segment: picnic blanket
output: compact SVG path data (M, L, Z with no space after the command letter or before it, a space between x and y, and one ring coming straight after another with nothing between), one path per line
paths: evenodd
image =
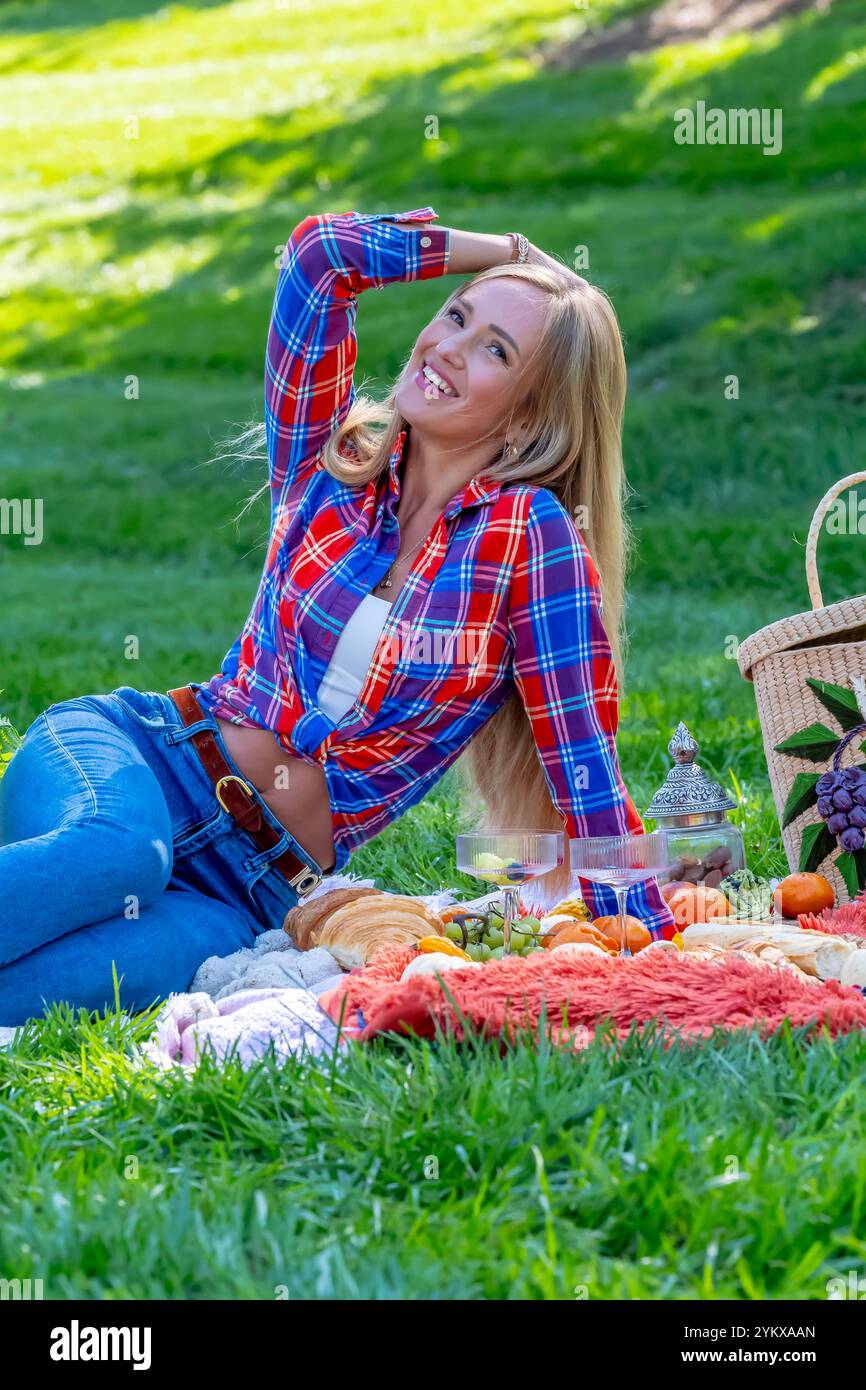
M411 947L385 946L366 969L345 975L327 950L297 951L285 931L263 932L251 948L203 961L187 992L169 996L137 1058L164 1067L195 1067L205 1050L212 1050L220 1064L233 1054L247 1067L273 1049L277 1058L334 1051L345 1038L365 1041L389 1030L434 1037L438 1026L463 1038L465 1030L503 1039L548 1019L552 1038L575 1049L587 1045L599 1020L611 1019L619 1035L657 1019L665 1029L689 1036L707 1036L715 1028L775 1031L784 1019L835 1034L866 1026L866 1001L861 991L835 982L807 983L792 973L733 956L721 964L649 949L631 960L588 956L576 960L554 952L488 962L482 970L450 970L441 983L430 975L401 983L400 977L412 954ZM856 903L808 921L829 931L866 929L866 893ZM373 881L333 874L313 895L347 886L376 886ZM422 899L436 911L455 896L447 891ZM17 1030L9 1028L0 1038L0 1045L12 1042Z
M277 1060L299 1055L334 1054L338 1041L338 1029L317 1002L318 995L336 986L345 977L332 953L321 947L304 952L297 950L284 930L278 929L262 933L252 946L223 957L212 956L203 962L192 981L188 992L170 995L157 1018L154 1032L139 1049L135 1059L169 1069L176 1065L195 1068L207 1050L222 1066L232 1055L245 1068L264 1057L271 1048ZM308 897L313 898L344 887L376 887L374 880L334 874L318 885ZM435 911L456 900L453 891L443 890L420 899Z
M279 987L238 991L216 1002L204 992L171 995L159 1016L154 1034L142 1045L137 1059L168 1070L178 1064L190 1068L197 1067L206 1051L222 1066L232 1056L245 1068L264 1058L271 1048L276 1059L285 1061L289 1056L335 1053L339 1031L307 989Z
M776 1031L787 1018L793 1026L807 1025L813 1033L826 1025L832 1035L866 1027L866 1000L861 990L832 981L808 981L775 966L735 956L722 960L705 960L649 948L632 958L585 956L578 958L554 951L487 962L483 969L451 969L441 978L419 975L403 983L399 977L413 955L410 947L385 946L364 971L354 971L320 996L320 1004L347 1035L364 1042L383 1032L412 1033L430 1039L440 1028L462 1040L468 1033L504 1039L537 1030L544 1018L553 1041L585 1047L598 1021L609 1018L620 1036L635 1024L660 1026L662 1031L692 1037L707 1037L716 1029L755 1029L764 1035Z

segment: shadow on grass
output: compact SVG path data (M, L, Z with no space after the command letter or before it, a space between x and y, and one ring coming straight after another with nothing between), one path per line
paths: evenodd
M462 57L421 75L403 74L360 86L338 122L313 134L292 135L295 114L262 118L258 135L225 146L203 164L201 156L173 166L166 174L138 173L126 179L133 205L92 217L91 224L110 235L106 260L128 259L160 242L176 244L213 226L220 244L210 261L135 303L101 302L75 312L75 323L59 333L34 337L10 367L58 366L147 361L154 326L165 327L163 369L189 365L190 351L177 344L178 307L212 298L221 282L237 286L243 295L262 295L262 329L276 277L275 249L307 212L356 208L390 210L432 201L446 224L449 207L489 204L481 223L521 218L532 236L532 196L560 202L564 233L551 251L570 258L578 200L589 192L643 184L660 208L655 238L667 261L702 243L705 278L719 281L718 309L729 308L732 322L741 324L761 296L727 295L729 272L754 275L755 266L771 266L776 248L807 222L823 246L832 245L838 210L818 206L829 179L838 181L840 200L858 161L866 168L866 148L848 141L849 125L829 101L807 102L790 94L841 57L861 35L866 42L866 21L847 29L834 12L790 21L774 49L748 53L702 75L683 74L664 101L647 101L647 74L640 66L600 67L587 74L545 74L455 99L453 88L472 68ZM715 148L674 146L672 114L676 105L702 98L710 105L773 104L786 96L786 148L782 155L767 159L756 146ZM692 217L666 213L662 187L692 196L708 190L766 188L769 222L802 186L797 205L756 243L751 215L718 244L718 207L704 214L696 198ZM258 204L230 216L204 213L193 223L184 215L150 215L150 207L256 182L262 187ZM702 326L708 306L692 297L658 294L654 320L634 346L643 348ZM521 57L516 25L503 22L484 31L491 52ZM195 361L202 370L224 366L218 341L211 335L196 347ZM432 113L440 118L440 141L424 141L424 123ZM809 265L808 277L816 287L823 282L822 266ZM766 286L772 298L779 286L771 268ZM562 137L551 149L551 130Z

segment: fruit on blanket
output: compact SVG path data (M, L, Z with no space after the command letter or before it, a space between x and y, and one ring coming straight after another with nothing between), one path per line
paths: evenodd
M610 959L610 953L605 950L594 942L579 942L568 941L555 944L551 949L551 956L555 956L557 959L574 957L578 959L585 955L594 956L599 956L605 959Z
M786 918L793 918L802 913L816 913L834 906L835 894L833 887L825 877L817 873L800 872L791 874L782 879L773 895L773 904L776 914Z
M590 921L590 913L583 899L578 897L566 899L552 907L547 915L562 914L570 915L580 920Z
M419 951L423 953L440 953L466 960L471 959L465 951L446 937L433 936L421 938L417 944Z
M644 949L652 940L651 934L642 921L629 915L625 917L627 944L633 955ZM593 920L592 925L600 930L616 944L621 949L621 936L620 919L616 916L604 916Z
M595 944L610 954L615 955L619 954L619 947L617 943L592 924L574 921L559 928L556 932L548 934L543 940L544 949L551 950L567 942L586 943Z
M451 919L444 927L444 935L467 951L470 944L480 942L487 927L488 913L465 908L459 910L453 909Z
M729 914L729 903L724 894L718 889L701 885L688 884L675 891L667 901L677 927L681 929L697 923L704 923Z
M651 941L645 950L655 953L667 953L675 957L678 955L682 948L680 944L682 940L678 933L673 939L658 938Z
M673 880L660 886L661 897L668 903L672 894L681 888L687 888L691 886L686 880Z
M453 969L473 969L478 968L478 964L470 959L463 960L449 954L441 953L433 953L419 954L407 965L401 976L401 982L419 975L434 975L441 974Z
M554 933L562 926L584 920L567 913L550 912L540 918L540 937ZM585 922L589 923L588 916Z

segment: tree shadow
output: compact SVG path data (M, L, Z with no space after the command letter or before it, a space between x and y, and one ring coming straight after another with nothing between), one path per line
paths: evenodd
M564 233L569 237L581 196L603 189L616 193L638 183L659 200L667 258L694 243L701 216L699 197L693 206L696 222L682 226L664 214L664 187L690 197L721 186L767 188L768 214L775 211L783 192L780 173L790 180L793 172L752 147L713 149L675 146L671 131L673 107L698 95L711 104L774 102L846 52L846 32L829 13L788 29L775 49L744 53L723 68L680 78L661 104L646 102L647 73L634 63L617 70L615 85L601 67L582 74L546 72L519 83L521 128L518 142L513 132L514 90L506 84L454 100L454 85L467 71L467 59L455 58L430 71L363 82L338 123L294 137L291 124L298 112L261 117L256 135L226 145L207 159L191 158L166 170L135 172L124 181L133 196L129 207L105 214L95 225L110 237L106 260L129 259L161 241L180 242L210 225L219 227L219 248L208 262L133 302L98 303L81 311L68 329L33 340L21 353L20 366L44 365L45 357L64 365L104 360L141 361L157 323L174 324L161 365L191 364L176 326L179 306L200 302L230 282L246 295L270 298L276 278L274 250L307 212L353 208L388 211L432 202L446 225L448 205L484 209L473 225L491 228L526 218L534 197L562 204ZM839 118L817 101L806 111L802 96L787 97L788 126L810 138L797 151L796 180L819 184L832 174L835 154L821 138L821 122ZM150 217L150 206L249 183L252 174L262 189L258 201L229 216L204 212L193 224L187 215ZM503 20L487 29L486 40L499 54L522 53L512 25ZM198 345L196 360L202 368L221 364L218 344ZM752 261L748 225L742 225L733 252ZM425 123L432 114L439 119L439 141L425 142ZM563 136L558 150L549 148L551 111ZM816 216L805 199L798 216ZM660 304L657 325L663 329L665 310ZM554 254L567 254L568 247L550 246Z

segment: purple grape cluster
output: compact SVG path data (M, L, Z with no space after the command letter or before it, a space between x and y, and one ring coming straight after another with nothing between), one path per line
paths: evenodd
M825 772L816 783L818 812L826 822L828 829L837 839L842 848L850 852L855 852L864 848L866 841L866 772L862 767Z

